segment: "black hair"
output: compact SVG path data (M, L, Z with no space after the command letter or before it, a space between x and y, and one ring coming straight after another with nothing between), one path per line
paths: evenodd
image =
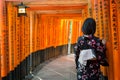
M96 30L96 23L94 19L92 18L87 18L84 22L82 28L82 32L86 35L90 35L91 33L93 36Z

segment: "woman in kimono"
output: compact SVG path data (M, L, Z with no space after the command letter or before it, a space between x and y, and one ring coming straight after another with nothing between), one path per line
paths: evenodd
M94 34L96 31L96 24L95 20L91 18L87 18L84 22L82 28L83 36L81 36L79 37L77 42L74 48L75 52L75 58L77 73L77 80L100 80L101 71L100 70L100 65L107 66L108 66L108 63L106 61L106 57L105 52L106 49L105 46L104 42L105 44L104 40L102 44L102 40L101 40L97 37L94 36ZM96 58L97 59L87 60L87 61L86 65L82 65L79 61L80 60L78 60L80 56L79 56L81 51L83 50L87 50L85 49L94 49L95 54Z

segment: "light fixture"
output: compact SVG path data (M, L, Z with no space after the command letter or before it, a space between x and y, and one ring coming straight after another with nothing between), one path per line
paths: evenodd
M17 6L18 12L18 16L26 16L27 15L26 10L26 8L29 8L27 6L23 4L23 2L20 3L22 4L18 4Z

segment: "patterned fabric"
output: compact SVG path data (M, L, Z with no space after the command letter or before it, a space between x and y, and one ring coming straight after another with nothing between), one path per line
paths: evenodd
M74 48L75 52L75 57L77 72L77 80L99 80L99 77L101 73L100 70L100 64L103 63L104 63L104 59L106 59L105 51L105 47L102 43L100 39L94 36L90 35L88 36L83 36L78 38L78 41ZM95 50L95 54L97 58L96 60L89 60L88 59L87 64L86 66L82 65L78 62L79 54L80 54L80 50L87 49L91 49L91 48Z

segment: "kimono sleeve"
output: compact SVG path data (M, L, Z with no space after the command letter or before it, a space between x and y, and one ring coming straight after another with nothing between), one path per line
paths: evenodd
M80 41L80 37L79 37L75 46L74 47L75 60L76 68L78 68L78 62L80 50L80 46L79 41Z
M100 64L100 65L105 66L109 66L106 56L106 45L101 42L103 41L98 41L97 46L97 54L98 60Z

